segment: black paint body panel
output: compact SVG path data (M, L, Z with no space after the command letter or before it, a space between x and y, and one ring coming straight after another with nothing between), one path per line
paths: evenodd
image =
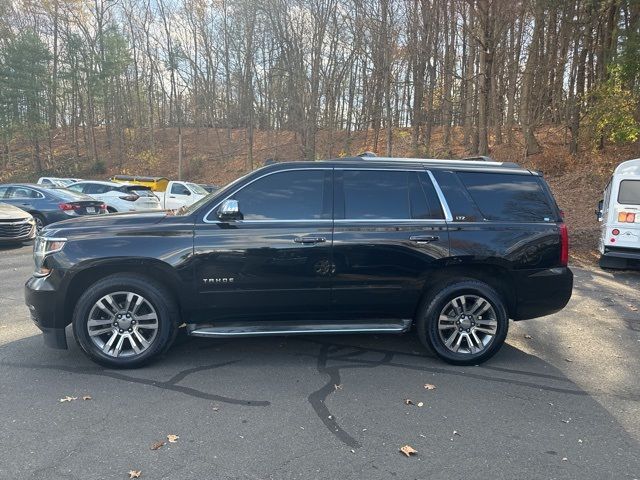
M449 268L459 272L493 272L505 285L510 318L523 319L552 313L565 306L571 296L572 275L569 269L560 265L560 220L534 223L435 220L356 221L337 219L280 222L276 221L219 221L215 209L227 197L263 175L291 169L318 169L365 168L361 160L331 162L296 162L272 165L256 171L213 194L187 214L174 216L160 213L110 215L65 221L49 226L43 235L68 239L62 251L46 256L45 265L53 271L48 277L32 277L25 285L26 302L37 325L51 336L70 323L73 306L69 300L89 286L87 282L108 274L129 271L145 274L166 285L179 301L183 321L195 323L219 320L336 320L412 318L431 282ZM403 170L409 166L399 162L365 167ZM299 243L302 237L322 238L319 243ZM431 238L426 244L412 240L415 236ZM60 344L59 335L54 340L48 339L51 344Z

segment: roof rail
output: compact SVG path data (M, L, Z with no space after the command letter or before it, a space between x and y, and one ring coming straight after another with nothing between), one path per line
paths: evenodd
M466 157L462 160L468 160L466 161L473 160L478 161L495 162L495 160L488 156L479 155L477 156Z
M415 158L387 157L379 157L371 152L364 152L354 157L350 158L374 162L376 161L383 162L387 162L391 161L395 162L433 164L452 164L464 166L491 166L513 168L523 168L515 162L503 162L497 161L487 156L477 156L460 159L437 159Z

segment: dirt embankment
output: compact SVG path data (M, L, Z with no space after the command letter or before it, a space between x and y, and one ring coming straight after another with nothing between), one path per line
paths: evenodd
M497 144L495 138L490 138L491 154L496 160L517 162L528 168L543 171L563 211L570 230L573 256L575 260L592 263L597 259L596 250L599 226L594 213L598 201L612 171L619 162L636 157L633 145L609 146L603 151L584 150L575 156L568 154L567 142L569 138L564 127L545 127L536 131L543 153L525 158L519 132L514 132L514 142ZM112 143L112 148L108 149L104 130L97 129L98 165L81 139L78 150L72 145L70 136L62 129L52 137L51 148L42 155L45 165L50 175L105 179L112 174L123 173L145 175L160 175L175 179L178 174L178 133L176 128L154 129L153 138L147 130L127 131L124 146ZM293 132L256 131L254 135L253 162L249 163L249 152L246 131L208 128L185 128L183 132L183 177L198 182L222 185L263 164L266 159L288 161L303 158L299 140ZM316 152L317 159L354 155L364 151L376 151L381 155L386 153L385 133L381 131L376 149L373 131L351 133L321 131L317 133ZM0 181L33 181L38 177L34 172L31 152L27 143L12 145L11 159L3 161ZM463 158L469 156L469 151L463 144L463 131L457 127L453 132L451 147L444 148L441 128L435 130L428 155L435 158ZM412 149L411 129L394 129L392 156L424 156L428 154Z

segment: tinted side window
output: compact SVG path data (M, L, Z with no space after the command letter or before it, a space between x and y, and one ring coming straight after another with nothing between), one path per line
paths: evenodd
M409 172L401 171L343 171L344 208L344 219L411 219L409 179Z
M10 188L8 193L7 198L39 198L42 196L38 192L29 188L20 186Z
M331 219L331 212L329 195L325 196L325 185L330 185L331 179L331 171L315 170L300 170L296 171L278 172L259 179L245 187L231 197L238 201L240 210L245 220L298 220Z
M482 216L456 174L450 171L435 169L431 171L442 191L451 212L454 221L463 221L470 222L482 220Z
M618 203L622 204L633 205L640 205L640 180L624 180L620 183L618 199Z
M555 215L547 200L546 196L536 176L523 175L465 172L459 172L458 176L486 220L524 222L538 222L555 220Z
M0 187L0 198L5 198L7 193L8 187Z
M190 191L182 184L174 183L172 186L171 190L171 194L184 195L190 195Z
M76 184L78 185L72 185L69 187L67 187L68 189L72 191L81 193L83 190L84 185L80 184Z

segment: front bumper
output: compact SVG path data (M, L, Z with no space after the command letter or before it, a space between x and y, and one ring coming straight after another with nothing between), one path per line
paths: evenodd
M52 283L49 277L32 277L25 283L25 302L29 310L31 318L37 327L42 331L45 345L52 348L63 349L67 349L67 344L65 330L65 324L61 322L61 316L58 311L57 292Z
M521 320L535 318L555 313L565 307L571 298L573 286L573 272L567 267L557 267L533 272L529 271L523 271L516 274L516 281L517 301L515 311L511 317L515 320Z

